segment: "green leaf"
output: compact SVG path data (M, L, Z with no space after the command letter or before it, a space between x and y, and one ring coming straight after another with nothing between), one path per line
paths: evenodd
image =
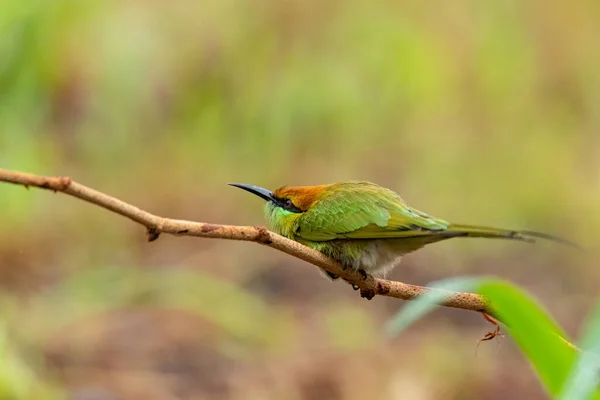
M469 291L476 292L488 298L491 304L493 313L505 324L505 328L531 363L540 379L544 384L548 392L555 396L559 394L568 376L578 354L577 348L569 342L565 333L537 302L528 294L511 283L501 280L485 278L481 279L466 277L440 281L429 285L435 288L456 291ZM432 291L426 295L413 301L407 305L392 319L387 323L386 330L388 335L393 336L397 334L433 309L445 298L446 294L440 291Z
M600 394L598 390L598 380L600 368L600 302L598 302L586 326L581 343L581 348L582 352L577 362L573 368L563 388L560 398L562 400L574 400L594 398L600 398Z
M558 395L567 377L577 355L578 351L568 340L566 334L532 297L511 283L498 280L487 280L480 283L479 292L490 300L495 315L506 325L506 329L533 366L540 379L545 385L547 391L553 395Z

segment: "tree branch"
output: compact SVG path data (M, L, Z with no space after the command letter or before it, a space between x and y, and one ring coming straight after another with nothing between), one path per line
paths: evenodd
M150 213L118 199L78 183L67 177L48 177L0 169L0 181L21 185L27 188L34 187L61 192L112 211L144 226L147 230L148 240L155 241L161 233L183 236L236 240L255 242L278 250L333 273L360 288L361 296L370 300L375 294L406 300L411 300L435 289L372 277L363 278L361 274L352 269L344 269L341 264L314 250L259 226L235 226L196 222L164 218ZM462 292L448 292L447 296L441 305L449 307L493 314L485 298L477 294Z

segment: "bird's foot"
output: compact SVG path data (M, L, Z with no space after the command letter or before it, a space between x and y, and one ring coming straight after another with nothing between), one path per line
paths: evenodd
M339 278L338 276L333 273L332 273L328 271L324 271L327 276L332 280L335 280Z
M366 298L370 300L374 296L374 292L371 290L365 290L361 289L359 285L353 283L344 278L343 279L356 291L361 290L361 297ZM365 280L369 277L369 274L363 269L359 269L357 270L361 275L364 281ZM337 276L328 272L326 272L329 277L333 279L339 278ZM351 266L343 265L343 269L346 270L352 268Z
M357 284L352 284L353 289L356 290L360 289L360 294L362 298L366 298L367 300L371 300L375 295L375 291L371 289L360 288ZM358 271L361 275L363 280L366 280L370 275L363 269L358 269Z
M361 288L357 285L344 278L343 278L345 282L349 284L352 288L354 291L355 289L355 291L360 289Z
M361 275L364 281L365 280L367 279L369 275L367 273L364 269L358 269L358 271Z

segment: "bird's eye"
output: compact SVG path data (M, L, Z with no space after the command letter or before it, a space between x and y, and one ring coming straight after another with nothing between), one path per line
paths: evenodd
M293 207L293 204L291 200L290 199L286 199L284 202L284 208L288 209Z

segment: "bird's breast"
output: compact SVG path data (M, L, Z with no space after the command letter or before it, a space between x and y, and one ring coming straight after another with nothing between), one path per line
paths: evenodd
M404 254L403 251L388 240L374 240L367 246L364 249L356 259L353 264L353 268L366 270L365 271L370 274L379 277L385 277L393 268L399 264Z

